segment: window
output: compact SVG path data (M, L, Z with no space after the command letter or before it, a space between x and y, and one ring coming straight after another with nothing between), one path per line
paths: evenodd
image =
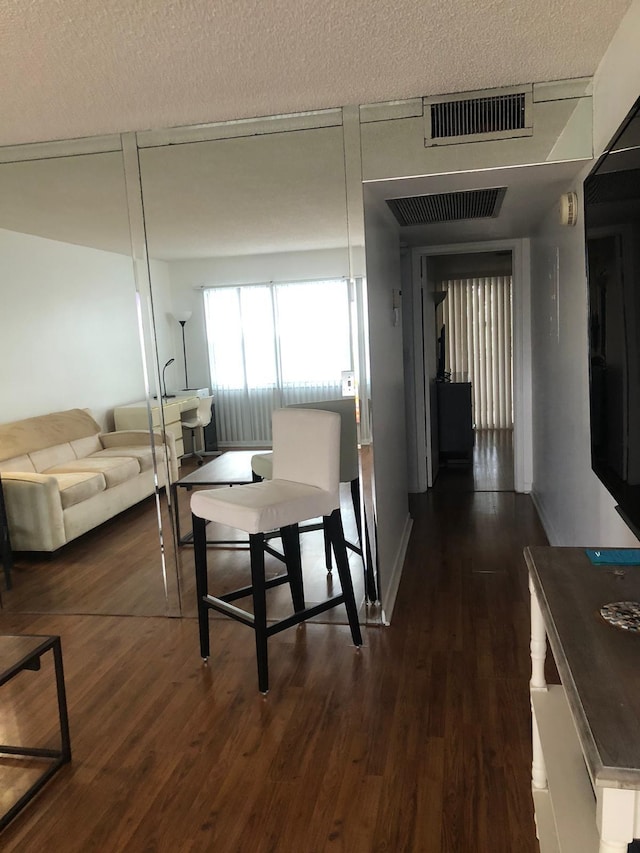
M474 423L476 429L513 428L512 371L512 335L511 276L488 277L448 280L441 283L440 288L446 291L447 297L442 304L444 323L446 328L447 364L452 374L462 375L472 382Z
M258 444L271 441L271 413L273 409L293 403L341 397L341 372L352 368L349 302L349 284L345 279L312 282L221 287L205 289L205 312L211 372L211 384L216 400L216 411L219 439L224 444Z

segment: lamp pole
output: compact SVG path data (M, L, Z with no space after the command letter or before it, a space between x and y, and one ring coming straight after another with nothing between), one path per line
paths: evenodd
M185 389L189 388L188 378L187 371L186 346L185 339L185 328L186 320L179 320L182 330L183 353L185 376Z
M185 378L185 389L189 389L186 352L185 329L185 325L192 315L192 311L187 310L183 311L173 312L172 317L180 324L182 331L183 354Z

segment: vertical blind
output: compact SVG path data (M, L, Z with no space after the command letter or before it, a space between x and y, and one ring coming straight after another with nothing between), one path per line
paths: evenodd
M446 291L447 296L442 305L446 336L446 358L451 374L466 374L472 384L473 414L476 429L513 428L511 275L489 277L449 280L441 282L440 289Z
M342 395L341 372L352 368L348 281L340 279L314 282L215 287L204 290L205 312L212 390L216 400L216 415L219 441L224 444L262 444L271 442L271 414L274 409L294 403L336 398Z

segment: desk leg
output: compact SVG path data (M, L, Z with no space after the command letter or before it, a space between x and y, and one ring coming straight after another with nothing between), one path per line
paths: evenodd
M615 842L608 842L602 839L601 839L598 853L628 853L628 843L626 842L621 843Z
M635 819L640 803L640 790L603 788L598 790L597 796L596 821L600 835L599 853L627 853L629 843L633 840Z
M542 614L533 585L530 579L529 584L531 603L531 637L530 648L532 667L532 674L530 684L531 689L546 690L547 686L544 670L547 646L546 641L546 631Z
M531 606L531 635L530 648L532 668L532 674L530 682L530 691L547 691L547 685L544 670L546 655L546 631L542 614L533 584L530 578L529 583ZM534 789L543 790L547 788L546 767L534 709L532 704L532 785Z

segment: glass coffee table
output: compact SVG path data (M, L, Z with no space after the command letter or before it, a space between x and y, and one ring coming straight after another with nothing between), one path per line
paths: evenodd
M181 535L178 498L179 489L190 491L194 488L199 487L230 486L247 484L254 481L251 466L251 458L258 453L265 451L256 450L246 451L227 451L199 467L184 477L172 484L174 499L176 531L177 539L180 545L192 544L192 531ZM244 544L239 540L217 540L209 544L232 545Z
M0 687L4 686L16 676L26 671L39 672L42 666L42 657L50 651L53 655L59 723L59 733L60 747L53 749L20 745L0 744L0 766L5 763L15 767L16 772L21 772L16 762L16 758L43 759L44 769L19 797L13 805L0 816L0 830L8 824L62 766L71 760L71 751L60 636L0 636ZM24 713L25 709L21 708L18 713Z

